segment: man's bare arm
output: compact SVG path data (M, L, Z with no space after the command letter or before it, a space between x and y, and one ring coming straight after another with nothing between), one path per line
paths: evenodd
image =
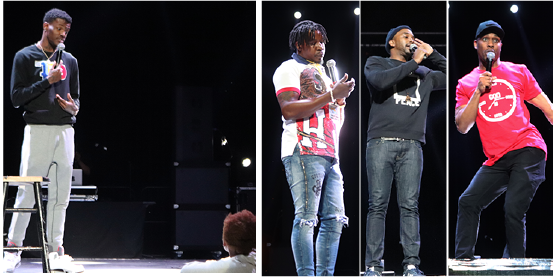
M549 98L548 97L543 91L541 94L537 96L532 99L528 100L529 103L535 106L541 110L544 114L550 123L553 125L553 105Z

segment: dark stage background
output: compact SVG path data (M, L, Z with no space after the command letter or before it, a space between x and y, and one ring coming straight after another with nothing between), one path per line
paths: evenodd
M226 214L234 209L234 188L239 187L255 187L255 73L256 33L255 2L4 2L4 43L3 170L4 175L18 175L24 125L21 108L13 108L10 98L10 78L14 55L18 50L35 43L41 38L42 20L45 12L55 7L67 11L74 20L66 41L66 50L78 59L80 69L81 109L74 126L76 149L83 163L90 167L92 173L84 178L85 185L98 185L99 202L144 202L147 207L145 215L144 254L152 256L172 256L175 237L187 228L218 232L222 229L222 218L212 225L206 220L201 224L188 224L183 228L176 227L179 222L173 203L181 204L179 209L217 211ZM194 200L195 190L210 187L228 197L229 209L223 204L208 201L201 205L189 205L179 202L174 195L184 188L187 200ZM226 173L220 179L225 185L203 185L202 177L191 180L178 175L194 167ZM253 163L248 169L238 166L243 157L250 157ZM214 246L222 250L220 233ZM228 140L227 146L220 146L223 136ZM255 212L255 202L250 210Z
M422 2L418 1L411 2L363 1L361 5L361 64L362 78L359 83L362 107L360 116L361 126L361 222L362 265L365 263L365 236L366 218L368 210L368 190L365 157L368 123L371 101L363 70L367 59L371 56L390 57L384 47L389 30L400 25L406 25L410 26L415 36L430 45L441 54L449 59L446 51L446 21L447 5L445 1ZM420 268L427 275L445 275L446 271L446 138L446 89L432 92L428 109L426 128L426 143L423 147L424 162L419 201L421 244L420 256L421 260ZM385 249L384 254L385 270L394 271L396 275L401 275L403 271L402 263L403 257L403 252L399 236L399 211L397 203L397 193L393 185L386 221ZM422 65L438 70L430 63L423 61Z
M262 275L297 275L290 242L294 212L291 195L280 156L282 125L281 114L272 79L275 70L283 62L291 58L292 51L288 47L289 33L297 22L308 19L324 25L330 41L326 44L325 60L335 59L340 77L346 72L356 80L356 86L347 101L346 117L340 138L340 161L344 182L344 197L346 214L349 218L349 227L343 229L337 261L335 275L342 276L346 275L359 276L359 255L360 251L359 234L359 106L358 102L360 85L359 70L359 24L358 17L354 13L354 9L359 6L359 2L262 2L262 9L262 156L262 181L263 185L262 198L263 219L262 226L262 253L263 257L262 268ZM297 10L303 14L301 20L296 20L293 15Z
M543 35L553 2L455 2L450 2L449 15L449 49L450 53L449 100L449 158L450 162L449 181L449 257L454 257L454 242L458 199L486 158L483 151L476 125L465 136L458 132L454 124L455 90L458 80L479 65L477 55L473 45L474 37L479 24L490 19L499 23L505 32L500 60L526 65L538 82L543 91L551 98L553 85L553 58L540 50L546 45L550 45L553 40ZM553 169L549 159L546 169L546 180L537 191L527 215L527 258L550 258L553 245L549 240L550 232L545 228L553 208L549 199L553 194L552 183ZM478 239L475 254L487 258L501 258L505 244L504 211L503 213L504 194L482 212ZM531 121L537 128L550 148L553 143L553 128L540 110L526 102L531 115ZM512 14L509 9L515 3L519 8L518 13Z

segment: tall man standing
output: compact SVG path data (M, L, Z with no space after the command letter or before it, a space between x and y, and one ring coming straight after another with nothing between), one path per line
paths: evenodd
M364 276L381 276L383 269L381 262L384 252L385 221L392 184L394 180L397 191L397 199L400 210L400 236L404 254L403 267L405 276L416 276L423 275L419 268L420 260L419 256L420 242L418 203L423 164L422 146L425 142L426 122L427 112L431 91L446 88L446 59L429 45L415 38L410 27L406 25L401 25L390 30L387 36L385 47L391 57L387 58L373 56L368 58L364 70L372 101L369 117L368 138L366 153L366 160L368 180L369 206L366 229L366 257L365 262L367 270ZM426 58L438 67L440 71L433 71L426 67L418 65Z
M76 58L69 53L57 51L58 46L65 41L71 27L72 19L67 13L58 9L52 9L45 14L42 27L43 30L41 40L17 52L14 59L11 80L11 99L14 107L23 107L24 112L23 117L27 124L25 128L20 169L20 176L41 176L50 178L48 197L46 229L48 246L50 251L48 256L52 270L61 270L65 272L84 272L84 267L71 263L72 258L64 254L63 243L66 209L68 207L72 174L72 167L74 156L74 130L72 126L76 121L76 116L79 110L79 72ZM8 246L22 246L26 231L30 218L30 213L14 213L8 235ZM35 203L32 186L19 187L14 208L31 208ZM12 272L21 262L20 252L12 253L4 252L4 262L7 272ZM60 64L56 62L61 53Z
M474 43L480 65L458 81L456 92L456 105L455 118L457 129L465 135L476 122L484 151L488 159L483 164L459 199L455 246L455 258L473 260L481 211L505 191L505 225L507 242L503 254L503 258L524 258L526 247L526 213L538 187L545 179L545 164L547 149L545 142L536 127L530 123L530 116L524 100L542 110L549 122L553 124L553 105L525 65L501 61L500 56L505 32L498 23L490 20L481 23L477 30Z
M281 108L284 130L282 136L281 156L294 202L295 212L291 242L298 275L333 275L342 228L349 221L345 214L343 198L343 181L338 158L338 140L340 129L344 119L345 100L354 89L355 80L347 81L347 74L333 86L322 65L327 37L325 28L320 24L305 20L295 25L289 35L289 46L295 52L290 60L283 62L274 73L273 80L278 101ZM319 214L321 224L316 243L316 271L313 258L313 240L314 228L318 223Z

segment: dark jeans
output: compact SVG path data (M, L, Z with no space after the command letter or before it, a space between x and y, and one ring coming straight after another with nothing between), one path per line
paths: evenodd
M455 258L460 259L474 259L474 249L476 244L481 211L485 208L504 192L506 193L504 206L506 235L507 242L503 254L503 258L524 258L526 247L526 213L538 187L545 179L545 154L540 148L528 147L512 151L506 154L492 166L482 166L476 174L468 187L459 199L457 225L455 241Z
M366 235L366 255L365 264L369 267L375 267L375 270L382 271L380 263L384 253L385 221L393 181L394 179L397 191L397 200L400 211L400 238L403 249L404 257L403 264L420 265L419 253L420 242L418 202L423 164L421 143L415 140L391 141L377 138L368 141L366 152L367 173L368 177L369 209L367 216Z

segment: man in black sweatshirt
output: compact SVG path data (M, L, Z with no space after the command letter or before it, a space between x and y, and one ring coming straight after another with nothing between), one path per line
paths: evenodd
M366 276L380 276L383 268L380 263L384 253L385 220L392 184L394 179L398 195L398 204L400 208L400 236L404 254L404 276L416 276L423 275L419 268L420 260L419 256L420 240L418 202L423 163L422 146L425 142L426 118L431 90L446 89L446 59L429 45L415 38L409 26L402 25L388 31L385 47L391 58L373 57L367 59L364 70L372 101L369 117L368 138L366 153L366 160L368 180L369 206L366 231L366 257L365 262L367 269ZM441 70L433 71L426 67L418 65L426 58Z
M74 130L72 126L75 122L80 105L79 100L79 72L76 58L67 52L59 51L59 46L64 42L71 27L72 19L67 13L58 9L52 9L45 14L42 26L43 31L40 41L24 48L16 53L13 64L11 79L11 99L15 108L23 107L23 117L27 125L25 126L20 169L20 176L36 176L49 177L51 181L49 185L46 223L47 241L50 252L48 256L51 270L61 270L68 273L85 271L82 265L72 264L69 256L64 254L63 241L66 210L68 206L72 176L72 168L74 157ZM30 217L30 213L14 213L8 235L8 246L22 246ZM19 187L14 208L32 208L35 203L32 186ZM4 264L7 272L12 272L21 263L20 252L12 253L4 252Z

